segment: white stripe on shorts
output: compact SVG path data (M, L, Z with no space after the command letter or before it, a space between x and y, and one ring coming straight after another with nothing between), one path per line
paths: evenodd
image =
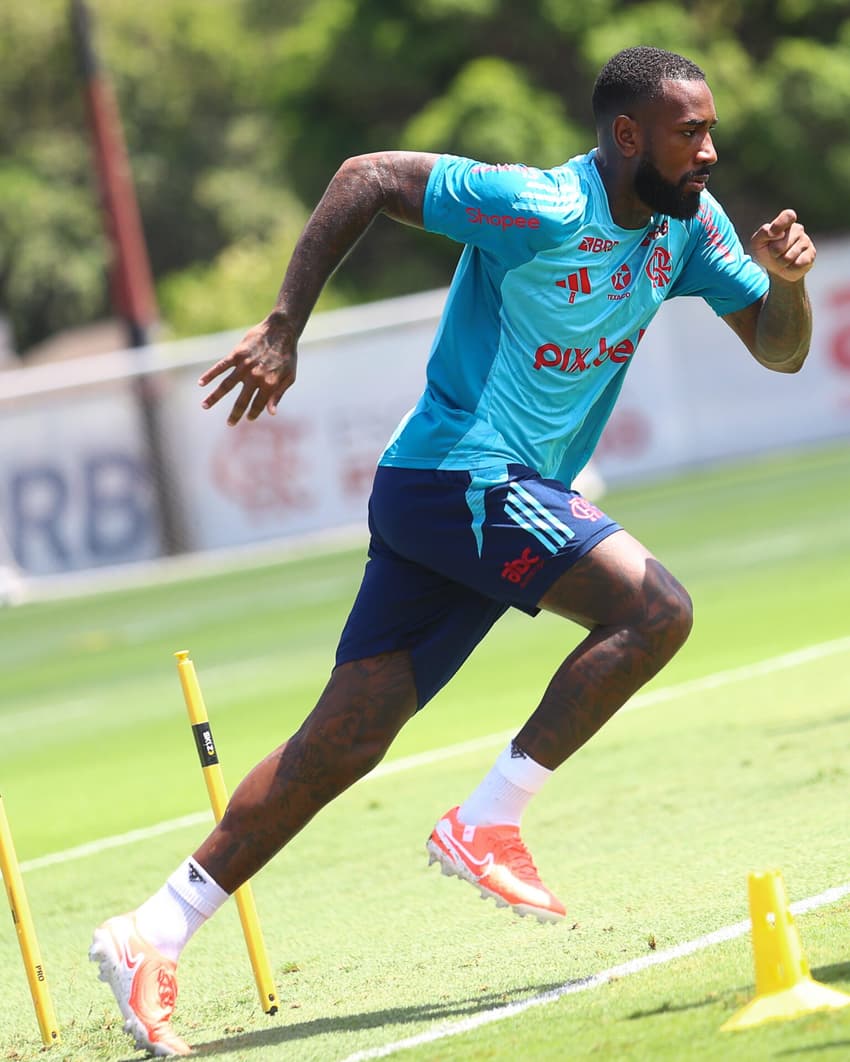
M575 533L546 508L542 503L518 483L510 483L504 511L506 515L520 527L532 533L550 553L554 553L569 540L575 537Z

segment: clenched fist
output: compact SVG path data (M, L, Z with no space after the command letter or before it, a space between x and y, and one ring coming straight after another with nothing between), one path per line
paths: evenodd
M799 281L811 268L816 258L816 250L813 242L797 219L796 211L785 209L772 221L761 226L753 235L751 241L751 252L754 259L770 274L790 282Z

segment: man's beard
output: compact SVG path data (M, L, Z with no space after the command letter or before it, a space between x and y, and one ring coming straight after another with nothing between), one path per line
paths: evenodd
M634 189L640 200L656 212L682 220L689 220L696 215L700 207L700 191L685 191L685 185L698 175L706 174L708 170L689 172L675 185L664 178L648 157L644 156L640 161L634 177Z

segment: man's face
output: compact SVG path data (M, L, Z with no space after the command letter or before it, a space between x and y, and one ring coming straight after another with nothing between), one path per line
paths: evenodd
M707 184L710 168L717 160L710 132L716 122L713 99L705 81L665 81L663 95L646 106L640 118L644 134L642 151L634 177L634 188L638 198L652 210L675 218L686 219L694 217L699 210L701 193Z

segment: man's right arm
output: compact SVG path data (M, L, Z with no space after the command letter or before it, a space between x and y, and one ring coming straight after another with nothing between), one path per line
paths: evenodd
M407 224L422 227L424 194L437 155L412 152L382 152L349 158L335 174L297 242L273 310L265 320L250 330L235 349L200 376L201 387L224 375L216 389L202 401L204 408L210 408L237 386L242 385L227 422L233 425L247 412L248 420L256 419L264 409L273 414L283 394L296 379L297 343L325 283L380 213Z

